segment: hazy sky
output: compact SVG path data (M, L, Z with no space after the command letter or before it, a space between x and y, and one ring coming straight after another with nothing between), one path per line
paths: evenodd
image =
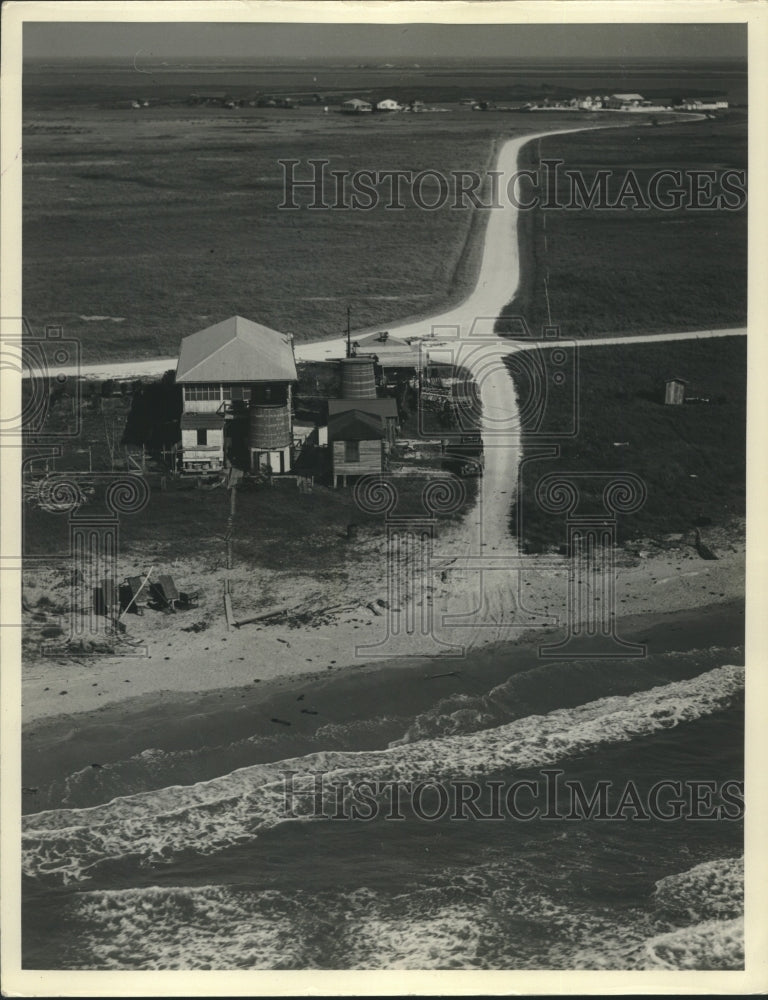
M479 26L418 24L398 25L207 23L28 23L24 24L24 53L25 57L109 56L150 61L176 56L253 58L276 57L296 58L331 57L385 60L465 56L511 57L570 56L597 58L631 56L746 57L746 26L733 24L505 25Z

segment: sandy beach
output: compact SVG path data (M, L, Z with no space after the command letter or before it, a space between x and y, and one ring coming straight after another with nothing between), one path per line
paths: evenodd
M196 579L205 593L199 608L171 615L151 610L125 617L129 641L144 644L145 655L64 657L49 654L25 661L22 689L24 725L46 717L91 712L136 696L169 692L200 693L347 667L361 667L384 660L432 655L446 657L445 671L456 669L462 658L453 654L495 644L519 642L522 636L548 636L566 621L569 563L565 557L549 557L543 570L534 555L526 559L526 569L486 572L485 604L481 603L479 570L435 570L414 598L420 614L425 602L433 607L434 635L394 634L393 619L405 614L374 604L387 599L386 544L383 532L367 529L355 544L359 558L349 562L346 574L336 583L242 566L231 573L234 614L242 618L280 608L290 609L279 619L227 629L223 604L225 569L213 570L186 557L161 568L183 582ZM744 599L744 544L737 525L730 529L709 529L703 534L718 555L717 561L701 560L693 545L693 533L657 544L641 540L618 551L616 572L618 635L624 616L657 615ZM33 605L42 593L60 592L65 570L35 570L33 584L25 586L25 598ZM443 617L469 611L481 606L480 624L444 625ZM121 567L127 575L139 572L145 564L138 559ZM262 598L268 583L270 600L265 608Z

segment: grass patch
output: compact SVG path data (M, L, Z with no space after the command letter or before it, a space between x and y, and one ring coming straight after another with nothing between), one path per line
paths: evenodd
M578 435L561 443L559 458L543 460L535 458L535 445L524 454L519 501L513 513L513 528L527 551L536 552L563 545L567 537L565 517L544 512L536 501L536 483L548 473L630 472L640 477L647 486L647 500L640 511L619 518L619 540L690 530L695 524L722 524L745 515L746 449L746 337L734 337L696 341L585 348L579 354L580 383ZM663 405L664 380L673 375L687 378L694 393L711 397L710 404ZM601 496L605 480L601 477L593 484L579 480L583 501L580 511L603 512ZM571 419L570 400L553 395L548 421L549 426L569 426Z
M549 320L545 287L546 275L552 323L560 326L562 335L573 338L623 333L669 332L745 325L747 296L747 211L679 209L672 211L625 209L544 210L540 207L520 212L521 279L518 293L502 314L497 329L510 330L509 317L523 316L535 337ZM737 111L717 120L668 123L655 128L639 127L556 136L523 148L520 168L536 170L542 157L566 161L558 171L557 202L568 205L572 196L566 171L581 170L589 187L598 170L610 170L609 200L613 201L628 170L634 171L642 191L647 191L650 179L658 169L703 170L747 169L746 119Z

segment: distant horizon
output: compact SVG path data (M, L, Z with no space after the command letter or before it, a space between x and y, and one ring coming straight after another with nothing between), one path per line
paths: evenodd
M23 30L23 52L27 61L115 60L141 58L145 63L181 60L276 60L290 63L329 59L362 62L428 62L454 60L494 61L591 60L595 62L652 60L701 61L747 60L747 24L730 22L696 24L676 23L505 23L487 24L399 23L222 22L218 21L97 22L63 21L26 21Z
M489 64L566 62L599 64L649 63L666 64L672 62L711 62L748 64L747 55L734 55L726 56L709 54L657 56L637 55L605 57L554 55L520 56L473 56L422 56L421 61L426 64L436 64L448 62L480 62ZM231 56L221 54L208 58L211 62L228 62L244 64L250 61L278 63L288 65L316 62L336 62L344 57L346 65L361 57L354 54L346 56L254 56L249 58L243 55ZM52 64L60 62L123 62L126 57L122 55L70 54L64 55L24 55L24 62L44 62ZM414 65L412 56L399 57L389 56L384 64L366 55L366 65L384 67L388 65ZM205 57L195 53L178 53L163 56L161 62L180 62L186 60L202 61Z

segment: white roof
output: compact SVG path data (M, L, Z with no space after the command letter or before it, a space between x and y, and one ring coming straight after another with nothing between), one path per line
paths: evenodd
M618 93L612 95L614 99L623 100L643 100L643 96L635 93Z
M182 383L207 382L226 382L295 381L297 377L292 342L290 336L239 316L234 316L222 322L186 337L182 340L175 381Z

